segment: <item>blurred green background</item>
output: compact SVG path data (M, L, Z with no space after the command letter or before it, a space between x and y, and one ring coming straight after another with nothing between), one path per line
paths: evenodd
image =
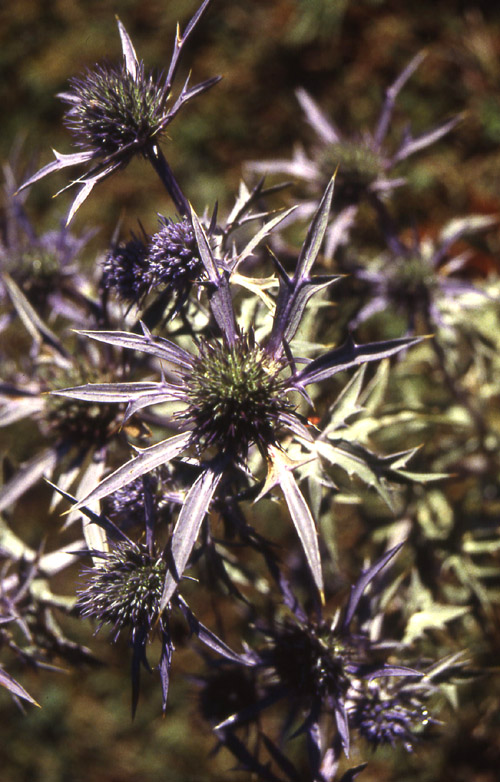
M306 88L345 132L373 127L385 90L415 53L425 48L429 56L400 94L393 131L397 137L409 117L415 134L457 113L464 113L462 124L448 137L412 162L404 209L431 228L453 215L470 212L499 213L500 197L500 9L495 3L423 0L419 3L379 0L215 0L183 56L178 85L191 68L196 82L220 73L224 81L181 113L172 125L164 150L183 188L199 212L217 200L223 207L231 203L245 161L289 156L296 142L310 137L293 92L299 85ZM215 740L197 715L197 701L188 676L197 669L197 657L179 641L167 714L163 719L157 679L143 676L143 691L136 720L130 722L129 651L124 641L110 647L104 632L90 644L94 653L108 665L61 675L11 670L43 707L22 715L0 689L0 779L9 782L132 782L160 780L187 782L243 779L227 753L209 756ZM121 57L115 14L120 16L146 66L160 70L168 66L177 19L184 25L198 6L196 0L84 0L19 0L0 4L0 104L2 108L0 156L4 162L19 148L18 178L51 160L51 146L64 153L71 150L70 138L62 124L63 104L54 96L66 88L68 78L101 61ZM445 724L439 753L431 743L415 756L378 752L361 778L363 782L415 780L433 782L496 782L500 765L498 698L483 698L480 714L473 700L456 728ZM117 225L134 230L140 218L147 231L155 227L157 211L168 215L173 211L153 173L140 160L99 187L75 218L76 231L92 225L101 229L92 246L105 248ZM51 195L67 181L64 175L47 178L31 190L26 208L40 229L55 225L69 207L71 193L52 201ZM486 258L476 257L477 274L488 274L499 250L497 237L492 239ZM74 639L88 644L88 627L68 619ZM365 758L353 756L352 765Z

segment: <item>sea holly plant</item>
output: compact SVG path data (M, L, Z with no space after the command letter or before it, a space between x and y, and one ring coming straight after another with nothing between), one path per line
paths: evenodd
M357 751L401 746L412 751L438 728L433 703L444 680L449 701L459 702L452 678L459 673L463 631L476 643L484 615L493 641L497 594L488 579L497 579L498 523L478 522L477 497L496 521L498 498L498 438L485 425L497 420L494 284L481 299L475 280L462 279L463 238L493 225L490 217L474 216L448 223L433 242L435 225L415 226L413 242L388 203L390 194L403 183L396 166L446 135L458 121L456 117L419 136L406 131L392 146L392 122L396 97L424 58L418 53L389 88L374 130L346 138L303 89L298 99L319 139L316 148L274 168L306 180L307 199L290 209L276 209L276 196L287 184L241 183L230 209L211 201L197 214L191 206L200 194L183 191L160 147L182 107L216 83L218 77L174 91L180 56L210 3L204 0L182 33L178 29L170 65L158 76L140 60L121 21L122 63L97 65L69 83L65 121L78 147L29 177L17 195L13 169L6 168L5 216L0 219L1 432L0 511L0 686L28 705L39 694L21 682L12 661L38 669L65 663L91 664L91 652L67 638L64 613L90 622L98 633L107 626L115 644L129 643L133 713L138 706L140 675L155 661L165 711L174 654L193 635L205 673L193 675L200 686L199 711L210 721L215 739L252 778L277 782L352 782L366 767ZM93 258L84 240L65 229L43 233L28 220L27 188L52 172L80 165L69 221L99 182L123 168L138 154L154 167L174 205L124 237L112 226L113 243ZM461 386L487 402L488 416L480 414L481 449L471 441ZM22 540L34 505L47 545ZM296 247L286 225L299 216L311 223ZM51 581L64 571L65 586L80 565L75 590L66 598ZM376 218L374 241L366 249L361 225L367 212ZM460 487L427 468L430 451L436 469L460 472ZM485 344L473 357L467 337L476 327ZM61 545L59 510L68 501ZM383 330L395 308L405 315ZM387 570L401 549L396 578ZM370 315L383 310L377 330ZM421 484L441 481L435 492Z
M120 66L98 65L83 76L71 79L71 90L59 96L70 106L64 119L81 151L70 154L62 154L54 150L56 160L44 167L24 182L21 191L51 173L73 166L87 166L87 171L66 187L77 185L79 188L67 218L68 223L91 192L96 184L127 165L134 156L140 155L149 160L156 171L180 214L187 214L188 204L159 145L167 127L185 104L218 82L220 77L214 77L192 87L185 83L176 99L172 101L172 89L182 50L211 0L204 0L182 34L178 27L171 59L166 78L146 71L144 63L138 58L131 40L119 19L118 27L122 45L123 61Z
M158 466L187 454L199 468L198 476L187 493L171 538L172 567L166 574L161 606L165 608L174 593L187 565L202 522L219 487L222 494L228 491L232 473L236 470L248 476L250 468L249 454L254 447L267 465L267 476L257 493L259 499L275 486L280 486L299 537L315 584L321 595L324 587L315 522L294 475L294 470L310 458L294 460L286 454L285 437L308 443L313 437L306 418L299 412L296 397L308 399L307 387L355 366L390 356L416 343L418 339L404 338L357 346L352 340L309 361L293 357L290 347L308 302L314 294L335 282L336 277L314 277L311 270L319 252L326 228L334 186L333 180L327 188L307 233L294 274L290 277L277 261L280 278L280 286L268 336L259 345L252 332L244 332L237 326L230 286L230 273L216 262L202 227L194 212L192 218L201 258L206 271L209 303L216 335L197 339L194 352L189 352L167 339L154 336L147 330L141 335L118 332L84 332L88 337L107 344L149 353L164 363L161 381L93 384L56 391L61 395L94 403L127 402L124 422L138 411L150 405L173 403L172 425L181 431L167 439L143 450L105 479L74 507L79 508L103 498Z

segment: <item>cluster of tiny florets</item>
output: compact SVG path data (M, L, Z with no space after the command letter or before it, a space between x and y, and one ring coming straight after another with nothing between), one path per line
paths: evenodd
M138 67L135 77L127 71L125 64L119 67L97 66L94 70L90 70L81 78L73 78L70 82L72 92L62 97L71 105L65 117L66 124L74 134L78 145L93 152L97 155L107 157L130 150L132 155L156 137L161 131L165 113L166 92L152 73L146 75L142 63Z
M375 746L384 745L394 746L397 742L402 742L406 750L410 752L417 738L432 721L418 691L408 690L386 679L365 682L361 690L355 694L349 709L349 721L367 741Z
M113 290L121 301L130 304L139 304L151 291L168 289L181 298L202 275L203 267L193 229L189 221L185 219L177 222L161 217L162 228L150 238L133 236L127 243L121 243L108 253L103 265L101 286L105 290Z
M150 501L156 505L157 498L155 493L158 482L154 476L149 475L138 478L122 487L104 499L104 507L106 515L117 524L129 526L135 524L144 524L145 518L145 493L144 480L148 481L150 490L149 495Z
M79 590L78 607L82 616L97 619L98 629L105 624L111 624L116 631L116 636L124 628L135 630L140 628L149 629L160 615L160 604L166 573L166 563L161 557L151 554L145 546L128 542L119 542L112 547L108 553L103 554L102 562L85 571L86 584Z
M157 285L170 287L180 293L200 277L203 267L194 232L191 223L186 219L175 222L169 219L161 218L162 226L159 231L152 236L149 247L147 277L149 286L152 287Z
M221 452L245 459L251 443L255 443L264 454L277 440L280 413L289 412L292 408L285 395L285 391L280 374L283 368L283 363L274 359L258 346L246 335L238 337L233 347L221 342L200 342L199 353L189 373L183 376L189 405L187 412L181 414L193 426L193 442L198 449L214 446Z
M147 289L144 280L147 267L148 246L141 238L133 236L131 240L125 243L121 243L107 253L102 269L101 287L105 290L113 290L122 302L132 304L139 302L143 297Z

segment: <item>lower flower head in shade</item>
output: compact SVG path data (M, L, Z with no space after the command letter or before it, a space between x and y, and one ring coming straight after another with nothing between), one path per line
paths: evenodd
M161 615L160 604L167 565L162 557L150 552L146 546L128 541L119 541L111 546L110 551L100 554L101 562L83 572L85 584L80 590L77 606L82 616L95 619L98 624L98 631L105 624L111 624L116 638L122 630L128 630L134 635L139 632L150 631Z
M385 582L377 578L401 548L401 544L387 552L363 572L352 587L345 608L337 611L331 622L325 619L319 606L313 615L308 615L294 595L284 578L281 583L284 603L288 612L284 619L278 616L256 627L266 638L266 643L255 652L256 666L253 671L259 676L260 700L252 706L251 716L258 720L262 710L285 697L289 705L286 719L289 727L299 718L301 723L294 736L304 732L312 747L320 731L324 742L329 742L337 754L343 749L348 756L353 729L360 732L373 744L393 743L400 738L409 744L413 735L432 721L423 703L435 686L430 682L423 682L424 673L407 666L384 661L390 648L392 659L402 648L396 641L376 640L374 629L383 617L381 588ZM219 729L234 728L246 723L250 710L246 704L242 710L231 715L218 725Z
M79 590L77 606L82 616L97 621L97 632L106 624L111 625L115 642L122 631L127 631L132 648L132 712L134 716L138 703L141 666L151 672L146 655L147 644L151 641L153 634L159 637L161 650L158 668L160 674L163 697L163 711L166 707L169 686L171 662L174 649L170 628L170 614L174 607L181 612L188 624L191 632L204 644L230 661L245 665L251 665L250 661L234 652L212 632L198 620L180 595L173 595L167 606L162 602L167 564L164 555L156 551L153 531L155 519L154 511L151 507L151 486L144 482L144 519L146 523L146 542L135 543L109 519L85 509L83 513L113 536L107 551L90 551L94 560L94 565L82 571L83 584ZM73 501L64 491L60 493Z
M275 670L280 682L284 684L289 691L307 699L318 699L325 705L345 696L349 685L349 674L348 670L350 653L348 646L326 622L319 624L312 622L306 623L286 621L272 632L272 646L267 654Z
M375 748L382 745L394 746L401 741L407 751L412 751L414 745L427 727L435 722L430 715L425 703L433 687L419 683L415 684L399 679L388 678L381 680L374 680L367 682L357 682L349 694L349 721L352 727Z

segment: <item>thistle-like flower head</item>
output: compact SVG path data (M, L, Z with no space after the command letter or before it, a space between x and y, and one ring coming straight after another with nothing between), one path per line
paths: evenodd
M70 80L70 91L60 97L71 106L64 117L65 123L74 136L76 145L91 152L96 157L121 156L123 164L138 151L142 150L162 133L164 129L168 91L152 73L146 74L142 61L136 65L135 72L129 71L125 62L118 67L104 65L88 71L83 77L75 77Z
M442 304L469 293L482 294L481 290L469 281L459 277L457 273L463 268L470 256L470 250L464 249L462 241L465 237L488 229L496 222L495 218L482 215L470 215L463 218L455 219L444 225L436 239L414 235L409 243L404 243L386 220L386 226L388 250L370 261L363 267L359 266L352 271L355 276L369 283L370 289L370 299L351 322L351 327L355 327L375 313L390 308L403 313L407 318L411 329L415 329L415 319L424 316L424 330L443 325Z
M102 269L101 290L106 291L114 291L118 299L125 304L142 307L147 296L151 293L156 294L156 298L143 316L147 320L158 313L158 320L167 321L179 311L186 300L193 283L200 282L204 275L204 267L201 259L191 223L188 219L173 220L160 217L160 229L150 237L144 233L138 237L132 234L132 238L126 243L119 243L107 253Z
M188 408L181 416L192 426L193 440L198 450L213 447L220 453L229 455L238 460L245 460L250 446L254 443L265 456L270 446L277 445L281 414L291 412L293 408L286 396L286 382L279 376L286 362L281 359L275 359L256 343L252 335L238 335L233 345L229 346L219 341L201 341L198 353L191 368L184 376Z
M273 632L271 649L266 653L272 663L279 681L284 684L289 692L308 700L317 700L325 704L333 704L339 699L343 699L349 686L349 674L348 669L351 650L345 640L341 638L327 622L299 622L290 620L285 622Z
M147 282L150 288L158 286L168 288L180 295L189 289L194 282L198 281L204 270L195 236L190 220L184 219L176 221L166 218L160 218L161 225L160 230L151 237L148 254L148 267L146 273Z
M144 279L148 265L147 260L148 251L147 240L140 236L134 236L127 242L119 243L107 253L102 268L101 287L103 291L113 291L121 302L129 305L139 303L147 290L147 285Z
M348 711L350 724L368 742L375 748L382 745L395 745L401 741L406 750L410 752L418 738L431 723L435 722L430 715L426 702L433 688L420 682L415 683L408 680L389 677L368 681L358 681L349 693Z
M316 137L309 150L300 145L295 148L292 159L282 159L253 162L250 166L251 170L264 174L280 174L298 179L304 186L304 197L294 216L306 218L313 212L316 200L325 187L333 170L338 169L336 192L336 205L340 212L332 221L327 238L327 256L331 258L338 243L344 241L362 200L378 204L383 197L405 183L405 179L394 174L398 164L433 144L453 129L461 117L454 117L415 137L407 128L395 150L387 139L393 117L395 103L399 93L425 57L425 53L418 53L386 90L384 100L374 128L352 136L345 135L305 89L299 88L295 94L307 121Z
M215 84L220 79L216 77L189 88L187 81L175 101L171 100L172 87L182 48L211 0L204 0L182 34L178 29L167 77L147 72L143 62L139 61L132 43L122 23L118 21L123 53L122 65L101 65L70 81L70 90L60 96L70 107L65 117L66 124L75 137L76 144L81 151L66 156L55 151L56 160L44 167L22 185L21 190L53 172L75 165L88 165L86 173L68 185L79 184L80 188L68 215L68 223L81 204L88 196L97 182L126 166L135 155L142 155L152 163L180 213L188 213L187 203L158 145L162 136L183 105Z
M85 585L79 590L78 607L82 615L97 620L99 630L104 624L111 624L116 638L124 628L133 633L150 631L161 614L160 605L166 570L166 564L163 558L150 552L146 546L128 541L119 541L111 546L109 552L101 554L101 563L85 570L83 574Z
M174 595L167 605L163 600L164 585L168 566L164 554L158 550L154 529L157 511L152 480L142 479L142 513L145 526L145 542L136 543L112 520L102 514L98 516L86 507L83 512L96 525L102 528L110 538L105 551L90 550L94 560L93 566L82 570L82 585L79 591L77 606L82 616L97 621L97 632L106 624L111 625L115 641L122 631L127 632L133 650L132 667L132 714L136 710L139 694L140 672L141 666L150 671L146 655L146 648L153 635L159 636L161 650L158 668L160 672L164 711L167 703L171 662L174 649L170 629L170 610L175 607L181 611L191 630L203 643L233 662L251 664L234 652L196 618L180 595ZM126 504L135 501L136 497L125 497ZM123 510L123 496L116 499ZM74 501L66 492L59 490L64 496ZM132 494L137 494L137 483Z
M79 236L72 233L63 223L43 233L38 233L24 208L26 194L16 194L16 168L14 160L12 169L8 164L4 166L5 180L0 208L0 304L9 294L9 277L19 287L30 303L42 317L58 315L71 318L73 325L76 325L76 317L82 326L85 322L85 297L83 292L86 282L77 269L75 261L94 232L88 230Z

